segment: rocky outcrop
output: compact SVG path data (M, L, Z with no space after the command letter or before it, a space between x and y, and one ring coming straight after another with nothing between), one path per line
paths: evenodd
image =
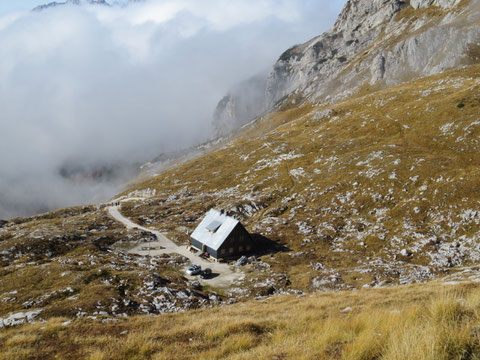
M227 134L235 129L240 127L248 122L264 111L265 99L265 92L267 77L266 75L258 75L247 80L239 84L233 89L219 102L214 113L213 126L214 137L219 137Z
M459 0L411 0L410 2L411 6L415 8L415 9L428 7L433 5L434 6L438 6L444 8L448 8L456 5L461 1Z
M368 84L373 85L391 86L416 77L429 75L468 63L469 59L465 55L469 46L480 40L480 14L476 1L461 5L458 0L418 0L409 2L397 0L349 0L332 30L302 45L291 48L281 56L270 73L266 91L266 107L270 108L281 99L296 92L301 92L312 101L336 102L354 94L363 86Z
M294 46L282 54L270 72L265 90L265 102L262 109L269 109L291 96L300 92L308 101L322 103L333 103L352 96L365 86L386 87L394 85L419 77L438 73L450 68L458 67L476 60L467 54L471 45L480 43L480 3L475 0L349 0L331 30L301 45ZM230 113L238 113L243 111L239 108L248 101L237 97L234 102L228 102Z

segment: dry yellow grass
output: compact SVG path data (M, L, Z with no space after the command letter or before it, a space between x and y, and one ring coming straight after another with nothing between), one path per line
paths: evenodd
M385 90L365 90L366 95L356 97L328 108L288 101L280 108L240 132L223 147L146 181L127 191L147 189L156 189L156 196L146 201L126 204L122 212L141 224L145 217L151 219L151 225L169 233L170 237L180 243L188 243L188 236L204 213L214 206L241 218L248 230L264 235L296 252L302 252L304 256L292 257L286 252L264 260L271 264L275 272L287 274L294 287L309 290L313 277L320 275L308 265L321 262L326 268L341 274L345 287L356 288L373 281L372 276L357 270L368 258L381 261L387 267L396 262L404 269L411 269L410 265L431 267L431 276L451 272L451 264L472 265L468 256L449 255L438 250L464 237L474 248L480 225L476 220L462 221L463 213L477 210L480 199L479 113L480 65L473 65L410 82ZM396 272L381 271L377 268L374 273L378 281L399 282ZM402 248L417 248L414 256L403 258L396 257ZM316 112L331 109L330 116L315 118ZM430 264L438 254L443 265Z
M285 296L206 310L149 317L137 317L106 324L91 320L77 320L66 326L61 325L64 319L51 319L46 323L25 325L4 330L0 333L0 358L7 360L38 359L160 359L352 359L367 360L380 359L391 360L416 359L420 360L477 359L480 355L479 323L480 309L480 289L478 285L469 283L448 286L438 283L338 293L320 293L301 298Z
M333 272L341 274L343 288L356 288L382 280L396 282L402 271L431 264L430 254L442 255L440 246L462 240L462 245L452 247L453 260L472 266L475 258L454 252L469 241L471 246L480 231L480 224L475 217L462 220L463 211L476 210L480 199L480 124L479 120L480 66L475 65L404 84L395 88L369 93L332 106L330 116L314 118L324 108L311 105L296 106L291 102L240 133L225 147L170 170L129 190L156 189L156 196L145 201L126 204L122 211L140 223L147 217L159 228L167 230L179 242L184 242L200 216L211 207L220 207L241 216L250 230L262 233L291 248L292 252L261 258L272 265L272 272L287 274L293 288L311 289L313 277L323 279ZM17 261L27 263L23 268L13 263L2 268L0 283L3 292L19 289L17 302L0 304L1 313L23 310L22 302L48 291L73 284L80 297L72 303L62 298L52 298L51 307L44 312L47 322L4 329L0 331L0 359L319 359L478 359L480 355L479 330L480 290L475 282L447 288L440 283L337 293L322 293L302 298L283 296L220 308L152 317L117 318L109 323L82 318L64 326L65 318L50 318L54 316L75 317L73 305L94 311L99 300L113 297L114 288L103 282L104 266L112 260L102 255L100 264L79 265L77 260L103 247L126 235L123 228L100 211L88 208L76 210L64 220L64 210L33 219L16 219L17 225L1 231L0 251L16 247L30 255ZM75 247L66 248L70 238L54 241L36 238L34 231L88 236ZM53 244L60 255L67 254L76 264L54 264L45 258L45 251ZM137 267L111 273L128 281L129 286L138 288ZM396 259L401 247L421 246L412 257ZM272 273L252 271L246 279L259 282ZM432 266L432 276L453 271L446 265ZM415 243L416 239L436 236L440 242ZM104 224L109 226L100 232L91 231Z

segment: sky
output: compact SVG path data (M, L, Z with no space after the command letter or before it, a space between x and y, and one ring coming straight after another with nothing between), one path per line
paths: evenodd
M14 12L24 11L28 11L36 7L36 6L52 2L54 1L59 2L63 2L66 0L43 0L45 1L39 0L0 0L0 16L2 16ZM127 0L117 1L122 2Z
M61 176L62 169L79 167L86 169L128 162L146 161L163 152L184 148L208 139L213 112L218 101L236 84L271 67L282 52L291 46L306 41L331 27L346 0L149 0L124 7L84 6L63 6L36 13L27 10L39 5L38 1L0 0L0 218L24 215L69 205L89 203L110 197L119 190L118 183L95 183L72 181Z
M0 16L7 14L11 12L22 11L28 11L28 10L33 8L42 3L41 1L35 0L0 0Z

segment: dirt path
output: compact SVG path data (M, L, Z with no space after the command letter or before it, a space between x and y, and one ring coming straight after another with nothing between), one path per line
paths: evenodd
M188 278L197 280L206 285L217 287L228 287L232 286L234 282L244 278L244 273L239 270L224 263L219 263L207 261L192 253L185 247L177 245L161 233L157 231L144 227L135 223L121 214L118 205L108 207L108 212L110 216L130 229L135 228L152 233L157 236L157 241L148 243L148 247L155 249L153 250L145 250L145 244L142 244L130 250L129 253L143 255L158 256L164 254L169 254L176 253L184 256L188 258L192 264L199 264L203 269L210 268L214 275L211 279L202 280L197 276L192 277L185 275ZM128 201L132 199L125 199L121 201Z

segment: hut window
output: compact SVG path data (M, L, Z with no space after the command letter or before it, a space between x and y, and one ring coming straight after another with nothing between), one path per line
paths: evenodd
M221 249L220 252L220 254L224 255L226 252L226 250L225 249Z
M215 233L217 231L222 224L218 221L213 221L206 227L210 232Z
M243 252L243 246L239 246L239 252Z
M230 248L229 249L229 253L232 254L234 253L234 248L232 247Z
M251 246L249 245L247 245L247 251L250 251L251 250Z

